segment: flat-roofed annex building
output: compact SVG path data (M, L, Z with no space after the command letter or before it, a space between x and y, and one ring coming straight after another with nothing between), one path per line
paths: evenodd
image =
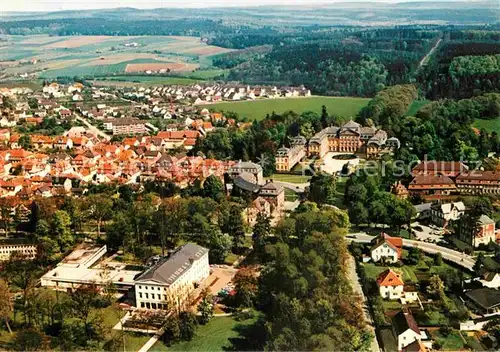
M105 288L111 281L116 289L121 292L127 292L134 287L135 280L141 273L141 271L133 270L128 270L127 265L123 263L115 265L101 265L102 260L104 259L107 252L108 247L86 243L78 246L54 268L41 277L41 287L50 287L56 290L72 291L83 285L95 285L101 288Z
M210 250L193 243L187 243L178 249L168 257L163 259L140 275L136 280L135 285L135 293L136 305L138 308L153 309L168 309L174 305L178 305L185 301L194 290L196 284L199 284L210 275L209 258L208 254Z

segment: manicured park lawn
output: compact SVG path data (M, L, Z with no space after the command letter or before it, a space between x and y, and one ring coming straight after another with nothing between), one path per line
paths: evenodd
M293 183L297 183L297 184L309 182L311 178L311 176L307 176L288 174L273 174L272 176L265 178L267 179L271 179L277 181Z
M344 118L345 120L354 119L360 110L367 105L370 99L350 97L329 97L315 96L313 97L270 99L252 101L230 102L226 102L210 105L207 107L216 111L232 111L237 113L242 117L246 117L252 120L261 120L265 118L266 114L271 114L272 112L281 113L292 110L299 114L306 111L314 111L320 114L324 104L329 114Z
M248 325L254 322L256 319L250 319L245 321L239 322L232 317L215 317L206 325L199 325L195 336L192 341L177 343L167 348L167 350L172 351L221 351L232 346L229 339L236 338L240 335L236 330L238 325ZM149 351L165 351L165 345L159 340Z
M489 132L493 132L494 131L498 133L500 133L500 117L495 118L497 119L490 119L492 120L486 119L477 119L475 120L473 126L479 129L483 128Z

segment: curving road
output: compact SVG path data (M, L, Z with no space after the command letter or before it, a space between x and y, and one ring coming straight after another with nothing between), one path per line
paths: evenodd
M436 244L418 241L413 240L403 239L403 247L409 247L418 248L425 252L430 254L434 254L441 253L443 258L444 259L450 261L467 269L472 271L472 269L475 263L475 259L471 256L448 248L440 246ZM357 233L351 234L347 238L348 241L353 241L363 243L367 243L371 242L374 238L374 236L368 235L365 233Z

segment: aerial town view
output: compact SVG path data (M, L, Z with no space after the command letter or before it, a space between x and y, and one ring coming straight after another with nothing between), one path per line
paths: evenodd
M0 4L0 351L373 351L500 351L500 5L498 0L421 0L315 1L239 0L206 4L196 1L2 0Z

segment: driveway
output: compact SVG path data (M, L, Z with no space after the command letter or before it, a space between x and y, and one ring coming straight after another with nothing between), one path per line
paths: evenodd
M339 160L333 159L333 156L340 155L345 155L350 153L328 152L322 159L321 171L325 172L329 174L334 174L341 171L343 167L347 162L354 166L358 166L360 159L356 157L356 158L345 160Z

